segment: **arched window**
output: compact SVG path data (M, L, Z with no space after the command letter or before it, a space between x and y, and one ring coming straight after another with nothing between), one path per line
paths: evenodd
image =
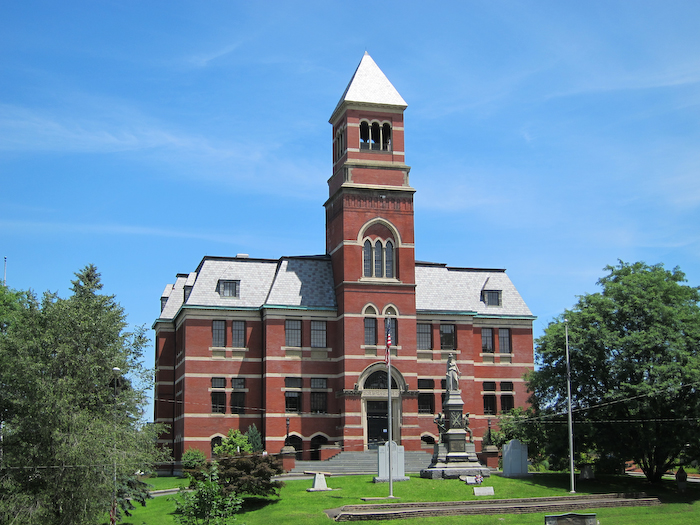
M382 143L381 136L381 128L378 122L373 122L371 129L371 150L380 150L381 144Z
M222 444L222 438L221 436L217 436L212 439L210 443L211 447L211 455L214 456L214 451L215 447L223 445Z
M394 256L393 243L389 240L388 240L385 247L385 269L384 276L388 278L393 278L394 276L393 268L394 264Z
M391 151L392 147L392 143L391 136L392 132L390 123L381 124L378 122L369 122L364 120L360 122L360 150L385 151Z
M364 276L368 277L372 277L373 260L372 253L372 245L370 240L366 240L364 244L363 255L363 272Z
M365 317L364 320L364 344L370 346L377 345L377 319L376 317L377 313L373 306L368 306L364 312Z
M374 258L374 276L379 277L383 277L383 247L381 241L378 239L375 243Z
M377 239L374 244L368 238L363 244L363 277L388 278L395 278L395 251L393 242L389 239L384 243L381 239Z
M382 126L382 150L387 151L391 151L391 128L390 124L386 123Z
M370 149L370 129L368 121L362 121L360 124L360 149L363 150Z
M364 384L364 389L387 389L387 372L383 370L379 370L372 373L367 379ZM392 389L398 389L396 381L394 377L391 377L391 383Z

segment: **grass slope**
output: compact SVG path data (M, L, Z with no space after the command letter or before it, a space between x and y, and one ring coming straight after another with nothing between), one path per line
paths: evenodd
M306 525L330 525L331 521L326 517L324 510L362 502L360 497L380 497L388 495L388 484L373 484L371 476L328 477L328 486L338 490L310 493L305 491L313 484L311 480L288 481L279 498L247 498L242 511L238 516L238 521L247 525L291 524ZM646 492L660 498L664 504L656 507L593 509L583 512L595 512L601 525L611 524L622 525L654 524L662 522L666 525L683 525L700 522L700 484L690 483L686 494L678 494L674 482L669 481L657 486L651 486L643 479L626 476L606 476L596 480L579 482L576 488L578 494L616 492ZM550 473L537 473L532 478L517 480L494 476L486 479L484 485L494 487L496 499L568 495L569 479L568 474ZM431 501L456 501L482 499L473 496L472 488L456 480L430 480L412 476L409 482L394 483L394 494L402 502ZM397 524L408 525L475 525L542 524L544 513L517 515L464 516L381 521L385 525ZM137 509L132 517L119 522L125 525L168 525L176 523L173 518L174 504L166 495L149 501L147 507ZM367 521L368 524L381 522Z

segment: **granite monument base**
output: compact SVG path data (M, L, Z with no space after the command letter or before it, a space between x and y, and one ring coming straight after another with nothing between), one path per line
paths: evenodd
M435 452L431 463L429 467L420 471L420 477L430 479L457 479L461 476L475 476L490 477L490 469L479 462L475 451L475 447L473 443L465 443L465 452L457 454L451 453L447 453L446 448L441 444L435 446Z

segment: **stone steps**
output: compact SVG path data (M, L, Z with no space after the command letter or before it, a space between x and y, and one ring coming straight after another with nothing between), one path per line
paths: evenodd
M297 460L291 473L302 473L306 471L319 471L328 472L335 475L350 474L377 474L377 451L368 451L366 452L342 452L325 461ZM405 473L416 473L430 465L432 453L420 451L404 451L404 457Z
M399 503L352 505L326 511L327 515L336 521L356 521L398 519L418 517L487 514L560 513L600 508L631 506L651 506L660 505L660 499L641 494L605 494L498 500L481 500L450 502L416 503Z

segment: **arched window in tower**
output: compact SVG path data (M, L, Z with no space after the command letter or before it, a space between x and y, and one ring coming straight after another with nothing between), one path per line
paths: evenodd
M392 132L390 123L385 123L371 122L364 120L360 122L360 150L383 151L391 151L392 147Z
M374 259L375 265L374 272L374 277L383 277L383 246L380 240L375 241Z
M371 150L380 150L382 142L381 135L381 128L378 122L373 122L371 128Z
M369 239L364 242L363 255L363 275L366 277L371 277L372 275L373 264L372 249L372 245Z
M391 151L391 128L390 124L386 123L382 126L382 150L387 151Z
M362 258L363 277L386 278L395 278L396 274L395 267L395 247L392 240L382 241L384 240L378 239L373 242L367 238L363 243Z
M360 124L360 149L363 150L370 149L370 127L368 121L362 121Z
M394 278L394 273L393 269L394 267L394 254L393 243L389 240L387 240L385 248L385 269L384 276L388 278Z

